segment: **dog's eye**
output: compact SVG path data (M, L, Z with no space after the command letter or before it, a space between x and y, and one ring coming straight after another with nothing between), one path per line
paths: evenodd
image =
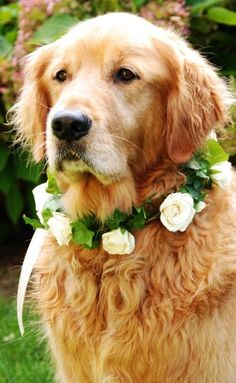
M55 78L56 80L60 82L64 82L67 78L67 72L64 70L60 70L56 73Z
M134 80L139 78L136 74L129 69L127 68L120 68L116 73L114 78L115 82L130 82Z

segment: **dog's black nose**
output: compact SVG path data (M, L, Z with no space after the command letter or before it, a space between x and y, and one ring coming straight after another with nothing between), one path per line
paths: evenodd
M65 110L55 113L51 123L53 133L59 140L71 141L78 140L87 135L92 124L92 121L85 115L80 112Z

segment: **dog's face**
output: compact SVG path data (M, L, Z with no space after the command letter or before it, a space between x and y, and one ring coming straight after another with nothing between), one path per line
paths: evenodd
M225 107L226 89L223 83L215 74L212 68L195 52L174 34L155 27L137 16L126 14L109 14L79 24L66 35L54 43L39 49L29 57L26 73L25 85L18 105L16 121L20 126L21 136L34 145L35 158L41 157L46 143L46 152L50 167L63 174L72 182L77 180L85 173L91 173L105 183L118 179L137 169L143 170L154 164L162 157L169 157L175 162L182 162L190 158L193 152L216 122L224 122L227 117Z
M151 132L145 132L145 127L150 124L148 120L152 117L153 129L157 123L153 119L161 97L153 83L158 81L156 73L154 79L150 74L149 65L153 55L153 49L149 40L141 38L132 33L127 38L127 29L123 29L115 23L110 22L109 28L103 25L102 18L91 22L82 24L75 28L66 36L61 41L44 73L44 78L51 106L47 119L46 138L48 159L51 166L67 174L69 178L75 178L84 172L91 172L104 180L123 176L127 173L129 165L140 160L144 162L145 158L143 143L144 135ZM160 81L168 80L168 75L164 61L160 59L158 74ZM146 55L142 54L146 46Z

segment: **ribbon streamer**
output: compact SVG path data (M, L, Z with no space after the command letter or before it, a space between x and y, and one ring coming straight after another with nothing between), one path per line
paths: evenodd
M36 229L36 230L32 238L26 253L23 263L19 280L17 295L17 317L19 329L22 336L24 335L23 316L23 309L26 291L27 287L32 271L39 256L41 252L43 245L45 239L48 235L47 231L43 229Z

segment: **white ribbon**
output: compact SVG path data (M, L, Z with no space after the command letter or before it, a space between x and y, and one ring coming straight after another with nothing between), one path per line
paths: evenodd
M23 309L25 296L28 283L33 269L37 259L41 252L43 246L44 240L47 237L48 233L45 229L37 229L36 230L32 238L26 253L23 263L19 280L17 295L17 318L20 331L21 335L24 336L23 315Z

